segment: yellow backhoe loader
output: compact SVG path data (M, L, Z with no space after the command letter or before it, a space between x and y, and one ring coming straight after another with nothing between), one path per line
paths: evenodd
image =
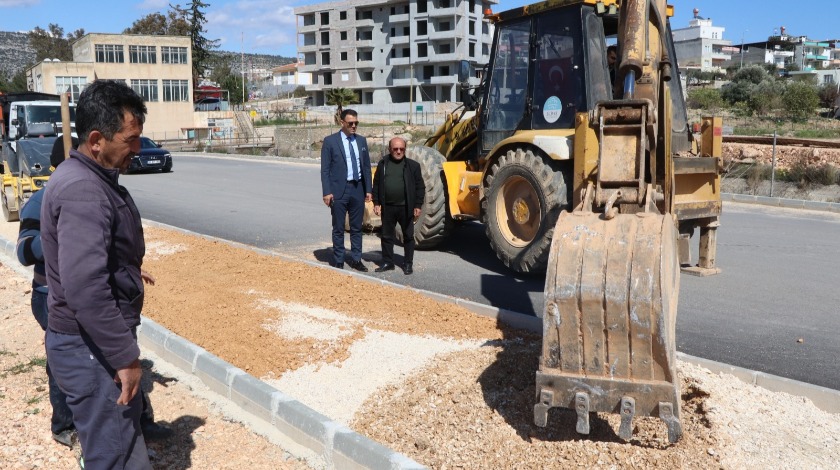
M588 434L590 412L620 413L620 437L630 439L635 416L657 416L665 421L671 443L681 438L680 397L675 366L675 329L680 269L701 275L715 274L716 231L720 215L721 119L705 118L699 140L689 130L668 18L674 13L664 0L551 0L486 16L496 27L489 65L479 75L464 61L459 70L465 108L451 115L423 147L411 148L408 155L422 163L428 193L414 236L420 248L439 244L458 220L481 220L496 256L516 272L546 272L543 344L536 384L535 424L546 427L550 407L562 407L577 410L577 432ZM691 263L689 241L696 228L700 231L699 264ZM612 71L608 63L607 48L617 44L617 61Z

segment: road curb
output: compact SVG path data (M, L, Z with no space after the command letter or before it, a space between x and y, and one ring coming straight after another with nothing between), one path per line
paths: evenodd
M289 439L320 455L333 468L418 469L426 468L415 461L347 428L207 351L144 316L138 334L139 344L181 370L196 377L212 391L232 401L250 417L271 426ZM783 392L808 398L821 410L832 413L840 413L840 391L835 390L697 357L678 352L677 359L706 368L716 373L730 374L745 382L776 392ZM508 326L538 333L542 333L542 320L536 317L467 300L401 285L359 273L342 270L335 270L343 274L389 286L416 292L436 300L459 305L476 314L492 318ZM290 261L301 262L324 269L334 269L323 264L286 255L144 219L144 224L224 243ZM0 245L11 269L29 277L32 273L16 262L15 244L0 236Z
M782 198L730 193L721 193L721 200L726 201L751 204L785 208L796 209L802 209L827 212L840 213L840 203L835 203Z

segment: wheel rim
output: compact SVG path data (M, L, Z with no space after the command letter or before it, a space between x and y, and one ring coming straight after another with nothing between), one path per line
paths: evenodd
M503 236L507 242L516 247L525 247L534 240L539 232L542 208L538 194L532 184L522 176L511 176L504 183L497 196L496 203L496 214L499 221L498 225Z

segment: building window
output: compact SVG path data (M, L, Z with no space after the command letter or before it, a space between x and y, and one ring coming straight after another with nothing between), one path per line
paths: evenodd
M151 79L131 79L131 88L143 98L146 102L158 102L158 91L157 80Z
M406 58L410 57L410 48L407 47L402 49L402 57Z
M341 52L340 53L340 60L343 61L347 61L348 59L348 53L345 51Z
M825 75L824 78L824 84L832 84L834 83L833 76L829 75Z
M391 49L390 56L392 58L396 58L396 49Z
M332 85L332 73L324 73L323 76L324 80L323 81L323 85Z
M322 12L320 15L321 25L328 25L329 23L329 12Z
M428 65L423 67L423 80L427 80L431 79L434 73L434 66L430 65Z
M420 13L426 13L427 11L427 0L417 0L416 4L417 6L417 12Z
M417 46L417 53L418 57L427 57L428 54L427 49L427 43L418 43Z
M423 20L424 21L418 21L417 26L417 34L421 36L427 35L427 21Z
M469 0L468 4L469 6L469 12L473 13L474 11L475 13L475 0Z
M321 61L321 65L330 65L330 53L328 52L323 52L322 54Z
M451 30L451 23L447 21L443 22L440 22L439 25L439 30L442 31L447 31Z
M396 15L396 7L392 6L390 10L390 15Z
M410 36L410 27L404 27L403 30L403 36Z
M342 41L346 41L348 36L347 31L341 31L340 34L340 40Z
M341 72L341 80L345 82L349 81L350 77L349 72Z
M322 32L321 35L321 45L323 45L325 46L330 44L329 33L330 32Z
M85 87L88 81L87 77L79 76L57 76L55 94L70 93L70 101L75 102L77 101L81 92Z
M347 11L341 11L339 14L340 20L342 20L342 21L347 19Z
M187 64L187 47L179 47L161 46L161 62L165 64Z
M369 82L373 80L373 73L370 71L363 71L361 72L360 73L360 77L361 81L365 82Z
M439 49L439 53L442 54L447 54L451 53L451 45L447 43L445 43L440 45Z
M448 0L439 0L439 2L438 4L441 9L450 7L450 1Z
M468 53L469 57L475 57L475 43L469 43L468 48Z
M130 45L129 47L130 63L156 64L156 46L138 46Z
M189 101L189 87L188 80L167 80L162 80L163 94L163 102L185 102Z
M440 66L439 71L439 76L448 76L450 75L449 66Z
M469 35L475 35L475 21L469 21L468 26L468 31Z
M124 63L124 50L122 45L95 44L95 50L96 62L105 63Z

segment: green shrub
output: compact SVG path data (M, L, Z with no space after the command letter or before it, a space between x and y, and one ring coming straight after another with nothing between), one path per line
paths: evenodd
M780 82L770 79L768 79L753 87L750 93L747 105L753 113L759 116L765 116L770 114L771 112L782 108L782 97L786 87Z
M785 113L790 118L796 120L804 120L814 114L816 109L819 104L819 98L816 86L807 82L795 81L787 84L784 92L782 96L782 101Z
M815 184L820 185L827 185L840 184L840 168L829 163L825 163L818 165L809 165L803 162L797 162L786 170L781 170L777 172L777 179L794 183L801 189L806 189Z
M700 88L689 91L688 95L687 104L690 108L715 111L721 108L726 104L722 97L720 90L709 88Z
M840 138L840 129L803 129L794 131L794 136L798 138L813 139L813 138L834 139Z

